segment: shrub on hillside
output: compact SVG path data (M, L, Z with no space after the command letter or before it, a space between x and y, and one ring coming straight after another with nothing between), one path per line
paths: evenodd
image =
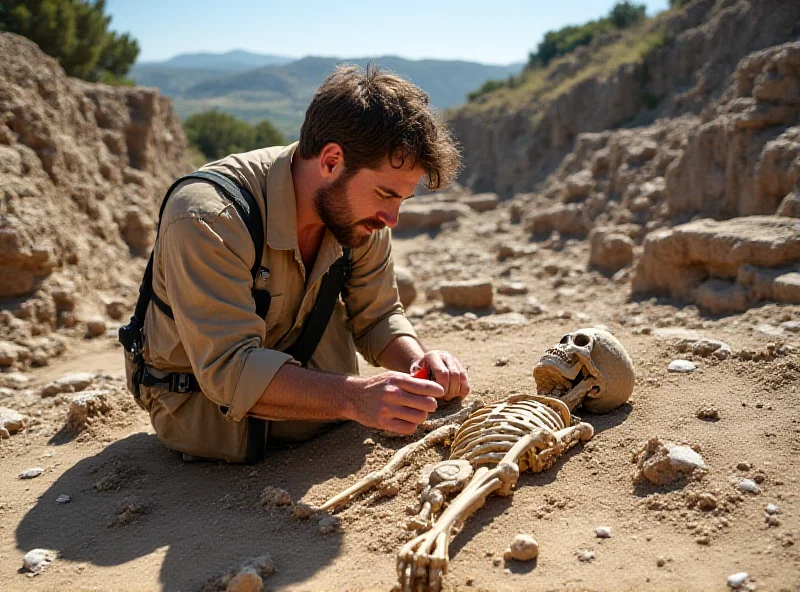
M583 25L577 26L568 26L556 31L550 31L546 33L543 41L538 44L536 53L529 54L528 68L547 66L552 59L570 53L577 47L590 44L596 36L629 27L645 18L646 7L626 1L617 3L611 10L608 16L598 20L590 21Z
M191 145L198 149L208 159L215 160L231 154L270 146L283 145L286 141L280 132L267 120L263 120L254 126L234 116L214 110L190 116L183 124L186 135Z
M139 55L139 43L127 34L119 34L109 30L111 17L105 15L105 0L88 1L84 0L3 0L0 4L0 30L18 34L31 39L47 54L57 59L68 75L93 82L126 83L125 76Z

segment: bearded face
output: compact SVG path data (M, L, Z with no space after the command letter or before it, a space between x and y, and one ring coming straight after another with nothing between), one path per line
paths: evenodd
M314 197L314 208L316 213L330 232L343 247L356 248L364 245L369 239L372 232L384 228L385 224L376 217L369 217L356 220L352 204L352 200L348 193L348 183L353 174L346 171L328 186L318 189Z

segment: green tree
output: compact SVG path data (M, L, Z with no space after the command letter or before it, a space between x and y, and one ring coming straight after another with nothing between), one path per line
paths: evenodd
M213 160L219 159L232 153L242 152L264 147L285 144L286 142L282 135L268 120L264 120L253 126L234 116L214 110L190 116L183 124L185 132L190 143L204 154L206 158Z
M285 145L286 141L284 137L270 121L265 119L259 122L254 126L255 136L255 148L274 146Z
M627 1L623 1L617 3L612 9L609 15L609 18L614 26L619 29L623 29L628 27L645 18L646 14L646 6L633 4Z
M0 4L0 30L15 33L31 39L46 53L57 59L68 75L91 81L119 82L126 75L140 53L138 42L127 34L121 34L108 30L112 17L105 15L105 0L3 0Z

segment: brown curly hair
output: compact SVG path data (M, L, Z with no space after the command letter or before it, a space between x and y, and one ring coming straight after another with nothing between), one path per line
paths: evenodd
M357 66L341 66L328 76L315 94L307 110L301 130L298 150L301 158L308 159L318 156L325 145L332 142L340 145L343 149L347 173L351 175L363 168L377 169L387 158L393 167L400 168L411 159L412 166L419 166L424 169L427 189L433 191L443 188L454 180L461 166L460 152L446 125L438 118L429 103L428 95L416 86L395 74L384 72L373 64L368 64L365 71Z

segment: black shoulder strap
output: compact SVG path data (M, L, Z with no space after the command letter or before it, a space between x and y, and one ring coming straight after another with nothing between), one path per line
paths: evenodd
M351 270L351 252L349 248L344 248L342 256L335 262L331 266L323 278L315 304L298 339L285 351L305 367L313 355L327 327L339 296L345 288Z
M210 171L197 171L179 178L172 185L167 192L162 202L159 214L157 233L160 228L161 219L169 197L180 183L193 179L203 180L209 182L222 191L223 195L233 203L245 223L254 245L255 251L255 258L251 273L255 285L259 275L264 243L264 226L258 205L251 193L245 188L240 186L224 175ZM152 289L152 275L153 255L152 253L144 276L135 315L143 320L149 300L152 299L155 305L170 318L175 319L171 307L156 295ZM256 311L261 318L265 318L269 305L270 296L267 291L254 289L252 293L256 304ZM150 293L140 310L140 303L145 293Z

